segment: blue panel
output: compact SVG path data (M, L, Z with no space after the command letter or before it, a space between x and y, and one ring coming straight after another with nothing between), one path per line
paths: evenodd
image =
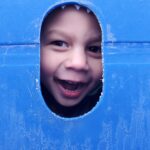
M98 12L101 12L101 14L105 20L104 29L105 27L105 40L108 41L150 41L150 35L147 33L150 33L149 22L147 19L150 15L150 10L149 12L150 5L149 0L127 0L124 2L117 0L106 1L100 0L90 0L87 1L95 5ZM26 43L30 43L39 42L39 35L42 18L50 6L51 6L60 1L50 0L32 0L32 4L29 0L24 1L16 0L12 1L10 0L6 0L2 2L1 1L0 6L1 11L0 14L1 22L0 27L1 31L0 38L0 43ZM81 0L79 1L83 2L86 0Z
M101 22L103 28L104 40L103 53L104 51L104 83L103 94L100 99L100 101L92 111L85 115L74 119L65 119L57 116L51 112L45 103L41 94L39 75L40 70L39 41L40 28L43 17L50 7L56 3L56 0L28 0L24 1L18 0L5 0L0 3L0 67L0 131L0 149L10 149L14 150L23 149L36 150L40 149L49 150L59 150L61 149L68 150L72 149L77 150L83 150L87 149L92 150L149 150L150 148L150 69L150 42L150 30L148 18L150 18L150 5L149 0L128 0L124 1L114 0L90 0L89 2L95 6L91 5ZM84 2L83 0L79 2Z

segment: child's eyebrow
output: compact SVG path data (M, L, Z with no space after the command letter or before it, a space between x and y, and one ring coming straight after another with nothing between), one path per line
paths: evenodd
M48 31L47 30L46 35L56 35L54 34L58 35L68 38L67 34L64 32L56 29L52 29Z
M91 36L88 40L88 42L101 42L102 40L101 34L96 35L98 36Z
M57 35L68 39L71 37L67 34L65 34L67 33L61 30L55 29L50 29L52 30L48 30L46 33L46 36L50 36ZM90 41L90 43L99 42L101 43L102 39L101 33L94 35L90 34L92 35L87 37L89 37L87 40L88 44ZM85 38L86 40L86 37Z

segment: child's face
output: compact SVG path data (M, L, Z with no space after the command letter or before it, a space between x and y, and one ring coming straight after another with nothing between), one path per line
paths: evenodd
M69 7L64 9L57 12L52 19L46 23L43 31L41 34L41 81L48 90L54 97L58 103L64 106L73 106L77 104L82 101L84 97L88 94L97 86L98 82L102 77L102 72L101 49L101 30L97 21L91 14L89 14L84 10L77 10L73 7Z

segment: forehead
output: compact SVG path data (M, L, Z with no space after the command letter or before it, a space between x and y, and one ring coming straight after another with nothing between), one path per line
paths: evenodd
M81 21L85 20L86 23L95 24L100 27L96 17L92 11L89 12L89 9L88 9L84 7L80 7L79 11L76 6L72 5L68 5L70 6L65 6L65 8L59 7L48 13L48 14L45 19L43 23L43 26L46 27L54 24L61 23L69 22L70 20L70 24L74 22L71 21L78 21L78 23L81 19Z

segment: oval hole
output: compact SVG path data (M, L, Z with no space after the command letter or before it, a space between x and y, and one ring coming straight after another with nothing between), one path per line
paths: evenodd
M80 4L76 3L67 3L56 6L48 12L44 19L41 27L40 40L40 69L41 91L44 99L47 105L51 111L60 116L69 118L72 117L77 117L82 115L90 111L97 103L102 92L103 83L102 80L103 76L102 53L102 30L99 22L95 14L88 8Z

